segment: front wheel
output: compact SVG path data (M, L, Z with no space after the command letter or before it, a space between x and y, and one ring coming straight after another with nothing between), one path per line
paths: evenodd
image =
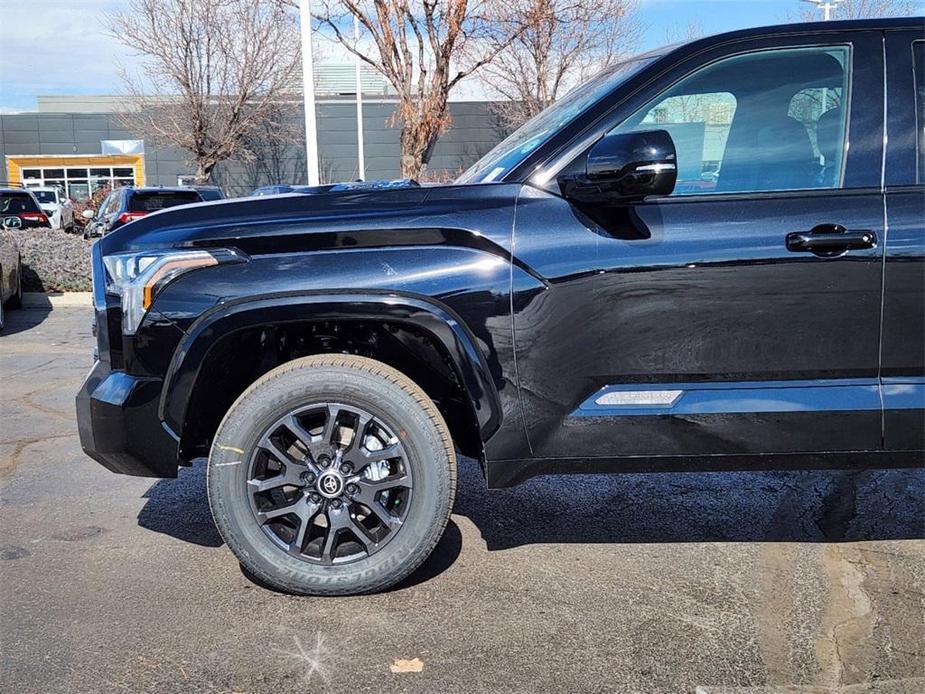
M443 533L455 495L456 460L448 429L436 406L416 384L395 369L368 358L343 355L319 355L295 360L268 372L242 394L228 412L215 437L208 464L208 494L215 522L224 540L247 570L272 587L297 594L338 595L375 592L403 580L430 555Z

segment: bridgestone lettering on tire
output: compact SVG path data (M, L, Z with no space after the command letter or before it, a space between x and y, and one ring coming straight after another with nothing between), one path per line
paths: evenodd
M415 383L393 368L369 358L342 355L320 355L295 360L266 373L240 396L223 419L213 443L207 470L209 500L218 530L244 567L259 579L281 590L298 594L335 595L375 592L403 580L429 556L442 535L452 507L456 478L455 454L446 424L432 401Z

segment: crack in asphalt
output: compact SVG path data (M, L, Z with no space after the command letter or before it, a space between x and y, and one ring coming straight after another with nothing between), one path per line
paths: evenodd
M11 399L11 403L17 403L36 410L46 415L56 417L71 422L74 420L74 413L71 411L66 412L40 404L34 400L35 397L60 389L63 385L58 382L53 382L34 389Z
M822 558L831 586L828 604L816 649L816 654L820 669L820 685L833 688L859 683L858 675L866 675L873 651L864 647L872 634L877 615L871 598L862 586L867 577L848 556L848 552L857 552L853 548L845 549L837 545L829 545L822 551Z
M15 378L31 372L36 371L55 362L55 359L50 359L35 365L22 369L18 371L6 372L3 378L8 379Z
M1 442L7 445L14 445L14 450L8 460L4 461L0 461L0 481L6 480L18 467L22 460L23 454L28 447L40 443L51 440L70 437L74 435L74 431L65 433L43 435L39 437Z

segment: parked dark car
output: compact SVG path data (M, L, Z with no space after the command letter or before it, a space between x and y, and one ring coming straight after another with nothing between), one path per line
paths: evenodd
M478 460L490 487L504 487L540 474L920 465L925 433L925 171L922 19L898 19L774 27L729 33L646 54L609 68L524 125L450 185L369 187L358 184L316 195L251 198L174 210L138 221L94 245L93 266L99 360L76 399L84 451L115 472L164 478L206 456L209 501L221 536L251 574L282 590L316 595L378 591L406 577L435 548L449 516L455 492L457 451Z
M176 206L200 202L204 201L199 191L188 187L141 187L125 186L114 189L103 201L95 212L88 210L83 213L88 221L84 229L85 238L105 235L128 223L142 218L150 213Z
M50 226L49 218L42 210L38 201L32 192L27 189L17 188L0 188L0 219L15 217L20 221L16 228L27 228L46 227Z

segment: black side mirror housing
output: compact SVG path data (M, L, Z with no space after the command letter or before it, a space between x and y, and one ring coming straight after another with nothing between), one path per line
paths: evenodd
M665 129L611 134L604 136L592 146L587 156L584 173L562 175L557 179L564 197L578 202L596 204L623 204L641 201L647 197L669 195L674 189L677 176L676 149L670 135Z

